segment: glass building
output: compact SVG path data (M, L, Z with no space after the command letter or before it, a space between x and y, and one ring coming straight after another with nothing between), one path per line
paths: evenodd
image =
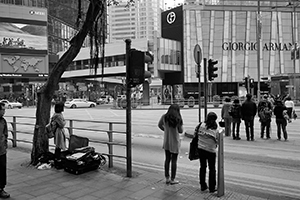
M199 44L202 50L202 58L218 60L218 77L213 80L209 96L217 94L222 96L229 95L239 95L242 89L241 84L244 78L248 76L254 79L255 85L253 93L257 94L257 87L258 77L270 77L285 74L294 76L287 84L299 85L299 79L296 75L300 73L299 61L300 13L300 1L267 1L261 0L259 5L260 15L258 15L258 1L202 0L196 0L194 1L186 1L184 5L164 12L162 18L163 27L162 30L162 37L179 41L182 43L183 63L180 74L182 82L185 97L193 91L196 95L198 88L198 80L195 71L197 71L193 53L195 45ZM300 97L299 88L285 91L281 91L281 93L288 92L295 98ZM269 92L268 84L262 81L260 89L264 92ZM176 17L175 22L169 23L167 16L171 17L172 11ZM203 82L204 70L201 70L201 82ZM258 52L257 40L260 45L260 52ZM175 32L178 36L173 36ZM256 38L260 36L260 40Z

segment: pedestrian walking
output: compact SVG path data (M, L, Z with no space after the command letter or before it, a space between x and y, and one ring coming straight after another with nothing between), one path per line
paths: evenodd
M254 118L256 114L257 110L257 106L255 102L252 100L252 96L251 94L247 94L246 96L246 100L242 103L242 118L244 121L245 124L246 136L248 142L251 138L251 141L254 141Z
M7 183L7 152L8 130L7 123L4 117L5 111L5 104L1 102L0 103L0 198L4 199L10 197L10 193L9 195L4 189Z
M231 105L229 113L231 115L232 119L232 132L233 140L239 140L241 139L239 134L240 130L240 125L242 116L241 109L241 105L238 98L233 101L232 107Z
M164 130L163 148L165 151L165 159L164 166L166 182L168 184L176 184L180 183L176 180L175 181L176 176L177 164L177 160L180 149L180 137L179 133L183 133L183 121L180 112L180 107L176 104L172 104L168 109L167 113L161 116L161 117L158 123L158 126L163 132ZM169 172L170 166L170 162L171 164L171 178Z
M224 121L225 125L225 136L231 136L231 126L232 118L229 113L229 112L231 105L231 101L229 97L226 97L221 112L221 116Z
M216 122L217 118L217 114L213 112L209 112L206 117L205 121L196 127L195 131L195 135L198 134L198 151L200 162L199 176L199 180L201 191L204 191L208 188L211 193L215 192L216 190L216 150L218 142L218 129L217 131L218 126ZM206 172L207 164L208 162L209 174L209 180L208 185L207 187L206 178Z
M288 96L286 99L285 104L286 109L287 107L287 113L290 119L292 119L293 115L292 117L292 114L295 110L294 102L290 99L292 98Z
M279 100L277 100L275 101L274 114L276 118L277 132L277 140L281 140L281 130L282 130L285 141L288 139L287 130L286 132L287 121L284 116L284 113L287 112L287 109L285 105Z
M64 117L62 113L64 110L64 103L60 102L55 104L54 109L55 112L51 118L51 120L55 125L56 126L54 134L55 153L55 167L57 168L61 168L61 151L66 150L66 139L64 127L66 123Z
M261 137L263 140L264 136L264 132L266 128L266 139L270 139L270 129L272 113L272 106L271 102L268 101L268 95L265 94L263 97L263 99L259 102L258 107L258 112L259 120L261 124Z

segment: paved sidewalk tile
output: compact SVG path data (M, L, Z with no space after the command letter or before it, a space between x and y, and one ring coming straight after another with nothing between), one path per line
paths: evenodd
M109 200L115 200L119 199L126 200L179 200L183 199L190 200L212 199L249 200L259 200L263 199L230 191L226 191L223 197L217 197L216 193L212 194L207 192L201 192L197 186L193 185L187 180L182 179L180 184L174 185L166 185L164 180L158 172L139 169L135 170L135 175L131 178L124 177L125 174L116 173L116 171L108 169L98 170L79 175L70 174L62 170L51 169L45 170L40 170L28 165L29 161L30 153L19 149L10 148L8 151L8 184L6 189L11 195L10 199L21 200L71 200L94 200L98 199Z

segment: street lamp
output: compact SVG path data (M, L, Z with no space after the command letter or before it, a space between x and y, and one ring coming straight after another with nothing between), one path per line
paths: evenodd
M256 35L257 43L257 66L258 74L257 72L258 77L257 92L257 99L260 100L260 49L261 31L262 26L261 22L260 5L260 0L258 0L258 4L257 19Z

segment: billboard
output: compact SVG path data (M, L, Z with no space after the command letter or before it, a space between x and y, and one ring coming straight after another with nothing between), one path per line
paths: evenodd
M47 26L21 23L3 22L1 20L0 25L0 47L2 51L2 52L6 52L5 49L14 49L20 52L26 52L26 50L42 50L47 51Z
M49 70L48 67L48 47L47 24L47 9L41 8L23 6L4 4L0 4L0 77L43 77L47 76Z

